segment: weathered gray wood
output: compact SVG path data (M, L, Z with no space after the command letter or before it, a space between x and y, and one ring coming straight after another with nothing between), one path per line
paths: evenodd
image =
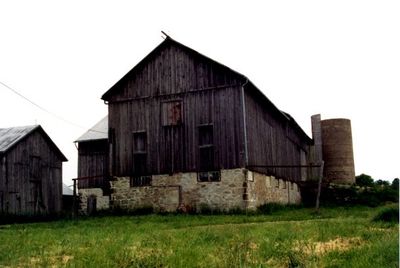
M93 188L101 188L105 190L109 190L108 176L109 174L108 165L109 155L108 150L109 146L108 141L104 139L95 140L80 142L78 144L78 178L82 178L84 177L90 179L78 180L78 189Z
M59 151L54 149L54 145L40 127L36 127L9 150L4 153L1 157L0 185L1 205L1 212L19 215L32 215L55 214L61 212L62 200L62 161L66 160L64 156L60 155Z
M136 66L103 96L109 106L109 124L111 131L115 132L115 141L112 145L110 155L113 169L112 176L129 176L135 173L134 168L132 133L136 131L145 131L147 136L146 164L149 174L200 171L199 125L212 123L213 127L214 168L218 169L243 168L248 165L290 165L297 166L305 164L303 154L307 154L310 140L290 116L280 111L244 76L168 38ZM293 169L257 168L258 171L293 180L301 180L303 172L300 168ZM165 103L173 103L181 102L179 120L167 114L170 109Z

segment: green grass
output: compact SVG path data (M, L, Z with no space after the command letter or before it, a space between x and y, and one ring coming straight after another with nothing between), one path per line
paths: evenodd
M0 226L0 267L398 267L399 241L398 223L378 222L371 220L381 212L389 208L387 206L375 208L359 207L322 208L320 214L315 214L312 209L302 208L290 208L273 211L271 215L158 215L134 216L107 216L42 223L20 224Z

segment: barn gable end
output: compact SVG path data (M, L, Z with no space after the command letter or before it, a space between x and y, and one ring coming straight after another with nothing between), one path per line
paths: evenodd
M290 115L280 110L245 76L225 66L168 37L103 95L102 99L108 104L108 157L111 190L110 195L111 206L132 209L150 205L157 209L170 211L179 208L190 207L196 209L205 204L218 209L253 208L266 202L299 203L300 197L297 182L306 179L307 174L298 167L308 163L307 155L312 141L304 132ZM83 196L87 196L91 189L84 188L81 192Z
M62 199L62 161L68 161L40 126L29 126L4 129L0 129L0 141L1 145L0 158L1 165L0 172L0 213L6 214L27 215L39 215L56 214L61 211Z
M109 102L168 95L180 94L211 88L238 85L245 82L245 77L229 68L168 37L164 41L151 52L102 96L102 99Z

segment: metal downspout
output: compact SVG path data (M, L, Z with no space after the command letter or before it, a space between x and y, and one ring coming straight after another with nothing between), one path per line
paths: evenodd
M244 140L244 149L245 165L246 169L248 165L248 146L247 133L247 129L246 114L245 101L244 96L245 98L244 92L244 88L248 83L249 82L248 78L246 78L246 82L241 86L241 98L242 110L243 122Z

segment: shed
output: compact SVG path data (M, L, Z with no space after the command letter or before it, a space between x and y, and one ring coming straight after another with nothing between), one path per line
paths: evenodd
M62 206L62 162L67 161L67 159L46 133L40 125L5 128L0 128L0 212L3 214L26 215L50 215L60 213Z
M108 176L108 116L106 116L98 122L75 141L78 149L78 189L97 188L102 188L106 193L109 189Z

